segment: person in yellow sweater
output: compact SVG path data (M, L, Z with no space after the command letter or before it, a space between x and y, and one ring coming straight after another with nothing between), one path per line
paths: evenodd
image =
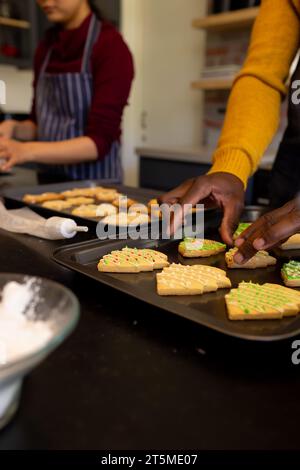
M300 0L262 0L261 8L253 29L250 46L244 66L236 78L230 96L222 133L216 150L213 155L213 164L208 174L186 181L162 197L161 202L169 203L194 204L209 200L216 202L224 211L220 232L223 239L227 244L233 244L232 236L244 206L244 193L249 178L256 170L259 162L277 130L279 122L281 102L289 90L289 122L274 165L271 188L272 192L271 205L278 207L293 198L300 189L300 61L288 89L287 82L291 65L298 51L300 43ZM300 203L295 198L282 208L273 211L253 224L236 243L240 249L235 261L243 263L259 249L266 249L285 239L300 230Z

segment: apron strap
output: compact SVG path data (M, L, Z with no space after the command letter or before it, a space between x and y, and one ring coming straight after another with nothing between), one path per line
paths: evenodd
M97 18L95 14L93 14L90 24L89 29L82 60L81 73L86 73L91 71L90 68L90 60L92 52L92 50L100 34L102 26L102 24Z
M46 55L45 59L42 66L40 70L40 74L39 75L41 76L45 74L47 68L52 52L52 48L50 48Z

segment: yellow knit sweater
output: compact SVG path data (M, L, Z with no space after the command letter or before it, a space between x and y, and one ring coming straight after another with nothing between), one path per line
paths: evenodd
M261 8L253 29L250 46L244 66L235 80L230 96L224 124L220 139L216 150L213 156L213 165L209 173L222 172L232 173L241 179L245 186L249 177L256 169L260 160L271 141L278 128L281 102L282 98L287 92L286 83L291 65L299 47L300 35L300 0L262 0Z

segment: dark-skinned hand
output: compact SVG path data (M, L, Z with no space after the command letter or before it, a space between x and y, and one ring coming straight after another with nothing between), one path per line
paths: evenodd
M226 244L233 245L233 234L238 224L240 216L244 206L244 188L243 184L239 178L229 173L220 172L189 179L171 191L160 197L159 202L171 205L179 203L182 207L182 211L175 214L171 220L170 233L173 234L182 222L185 212L184 208L186 204L196 205L198 203L204 203L216 206L223 210L223 217L220 229L220 233L223 240Z
M235 242L235 244L239 249L234 258L237 263L242 264L249 260L258 250L267 250L275 247L281 244L294 234L300 232L300 196L297 197L280 208L265 214L261 217L239 236Z

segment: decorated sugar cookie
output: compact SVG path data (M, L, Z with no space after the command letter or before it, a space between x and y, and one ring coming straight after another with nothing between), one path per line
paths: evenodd
M126 247L121 251L132 256L137 256L147 260L148 259L152 264L153 262L153 268L154 270L158 269L162 269L165 267L169 266L168 257L163 253L155 250L149 249L144 249L130 248Z
M99 261L98 268L99 272L126 273L135 273L148 271L152 271L156 269L160 269L169 265L167 256L157 251L148 249L125 248L122 250L116 250L105 256Z
M300 309L300 294L288 288L274 284L266 284L262 285L242 282L237 289L233 289L225 297L228 314L230 320L263 320L280 319L286 316L294 316L298 314Z
M293 287L300 287L300 262L296 261L291 261L288 263L284 264L281 271L282 277L286 286Z
M179 245L178 250L180 254L184 257L188 258L201 257L207 257L218 254L225 251L227 245L215 241L197 238L185 238Z
M192 295L200 295L207 292L213 292L221 288L231 288L231 281L226 276L226 272L220 269L214 267L198 265L189 266L178 264L172 264L169 268L164 268L162 272L157 274L157 291L160 296L169 296L173 295L177 296Z

